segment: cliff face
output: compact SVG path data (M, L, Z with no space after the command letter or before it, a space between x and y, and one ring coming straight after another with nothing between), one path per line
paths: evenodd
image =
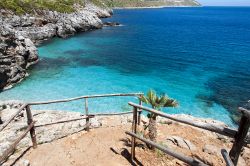
M36 45L40 44L44 41L56 36L64 38L79 32L102 28L103 25L101 20L98 18L105 17L111 17L112 11L108 9L101 8L89 3L83 7L77 6L75 12L67 14L54 11L39 11L39 14L33 15L28 14L19 16L10 11L4 10L2 9L0 12L0 90L2 89L11 87L15 83L20 81L28 75L27 70L29 66L38 62L38 57Z
M26 69L32 64L37 62L38 58L37 54L37 50L34 44L29 38L25 38L22 36L15 36L15 30L10 27L9 25L1 24L0 28L1 32L0 43L1 41L0 48L0 87L1 89L11 84L16 83L22 79L26 76L27 76Z

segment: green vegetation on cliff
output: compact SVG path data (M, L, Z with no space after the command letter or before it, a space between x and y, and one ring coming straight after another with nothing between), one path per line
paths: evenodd
M0 8L10 10L16 13L17 14L34 13L40 10L49 10L56 11L64 13L70 13L75 11L74 4L78 4L79 5L84 6L86 2L91 2L98 6L105 7L141 7L162 6L199 6L200 4L194 0L0 0Z
M70 13L74 11L75 10L73 6L75 4L77 4L84 5L82 0L0 0L0 8L1 8L13 11L14 12L17 14L31 13L38 10L51 10L61 12Z
M112 7L144 7L161 6L200 6L200 5L197 1L193 0L102 0L107 6ZM99 0L93 0L96 1L101 1Z

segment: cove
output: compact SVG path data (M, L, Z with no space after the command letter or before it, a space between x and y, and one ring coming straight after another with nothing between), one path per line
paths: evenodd
M238 106L243 106L250 98L250 71L249 67L250 61L250 7L203 7L201 8L173 8L151 9L124 9L114 10L114 16L103 21L116 21L123 25L118 27L106 27L102 29L80 34L66 39L56 38L47 43L40 46L39 51L40 62L29 70L30 75L22 82L11 89L0 93L1 100L43 101L95 94L142 92L146 93L149 89L153 89L160 93L165 93L179 101L180 107L162 110L172 114L189 114L197 117L210 118L222 121L231 126L235 125L234 120ZM138 102L136 98L119 97L119 98L90 99L89 104L90 112L116 112L129 110L128 101ZM75 101L75 102L35 107L39 109L78 111L82 112L84 108L84 101Z

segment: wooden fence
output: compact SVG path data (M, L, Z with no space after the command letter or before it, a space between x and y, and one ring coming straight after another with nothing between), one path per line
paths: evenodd
M206 165L200 161L176 152L170 149L137 135L136 131L137 129L137 125L140 125L141 117L142 110L153 113L159 116L167 118L171 120L186 124L199 128L224 135L235 139L232 149L231 149L229 154L224 148L221 152L228 166L237 165L238 160L242 147L250 143L250 137L247 136L250 125L250 111L243 108L238 108L242 115L238 131L233 129L214 125L200 122L195 123L191 121L177 118L156 110L146 107L142 106L142 102L139 100L139 104L131 103L130 101L129 105L133 106L133 111L118 113L104 113L90 114L88 106L88 98L116 97L119 96L134 96L138 97L144 94L142 93L130 93L128 94L109 94L86 96L82 96L74 98L59 100L50 101L36 102L24 104L3 124L0 127L0 132L6 128L22 111L26 110L27 118L27 128L22 135L17 138L12 144L4 153L0 158L0 164L6 160L14 151L21 140L29 133L31 137L33 148L37 148L37 143L35 131L35 127L42 127L50 125L75 121L80 120L86 120L85 130L89 131L90 124L89 122L90 118L97 116L120 115L133 113L132 132L126 132L126 134L130 135L132 138L131 156L132 162L135 158L135 140L138 139L180 160L188 164L193 165L197 165L201 166ZM42 124L36 126L33 117L30 106L35 105L40 105L67 102L84 99L84 115L78 118Z
M167 154L172 156L190 165L195 165L200 166L207 165L197 160L174 151L168 148L163 146L137 135L138 114L141 114L142 110L143 110L168 119L195 127L213 132L224 135L229 137L234 138L234 142L229 154L228 154L226 150L222 149L221 153L227 164L229 166L237 165L238 159L241 151L244 145L249 144L249 137L248 132L250 125L250 111L246 109L240 107L239 110L242 114L238 130L233 129L225 127L209 124L201 122L196 122L190 121L186 119L180 119L169 115L154 109L149 108L130 102L129 101L129 105L133 107L133 115L132 132L125 132L132 137L131 156L131 161L134 161L135 157L135 140L138 139L164 152Z
M104 116L114 115L118 115L134 113L130 111L128 112L117 113L113 113L89 114L88 102L88 98L94 98L113 97L126 96L130 97L133 96L138 97L144 93L128 93L126 94L106 94L98 95L82 96L74 98L59 100L48 101L38 102L27 103L22 105L13 115L0 126L0 132L4 130L22 111L26 110L27 120L27 128L24 133L19 136L3 154L0 158L0 165L14 152L19 142L29 133L30 133L31 138L33 146L33 148L37 148L37 143L35 131L35 128L40 127L62 123L70 122L85 119L86 121L85 129L89 132L90 122L90 118L92 118L96 116L101 116L106 115ZM57 103L69 102L71 101L80 100L83 99L84 101L84 115L78 118L60 121L53 122L44 124L41 124L36 126L33 117L30 106L35 105L41 105Z

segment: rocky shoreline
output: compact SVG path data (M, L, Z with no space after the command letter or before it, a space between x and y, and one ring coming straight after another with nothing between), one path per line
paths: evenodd
M102 28L103 24L100 18L104 18L112 16L112 10L108 8L104 8L98 7L90 3L86 3L85 7L76 6L76 12L68 14L64 13L60 13L55 11L39 11L39 14L32 15L28 14L20 16L16 15L12 12L1 9L0 12L0 90L11 88L15 84L19 82L27 76L28 76L27 69L32 65L38 62L39 60L37 49L37 46L45 41L50 39L54 37L58 37L65 38L79 32L83 32Z

